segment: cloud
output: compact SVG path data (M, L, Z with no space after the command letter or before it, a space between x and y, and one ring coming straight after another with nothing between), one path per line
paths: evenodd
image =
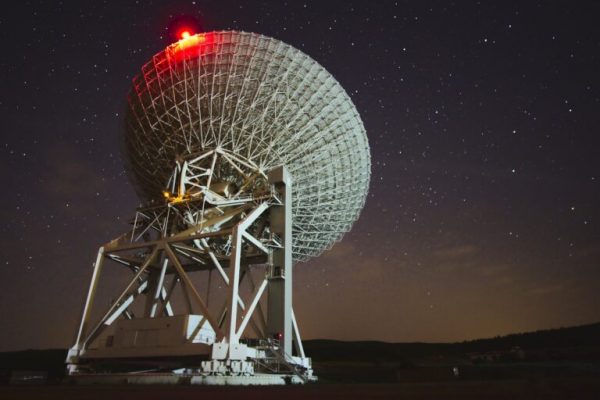
M461 245L443 248L434 251L433 256L439 259L456 259L461 258L478 253L479 250L477 246L469 244L464 244L466 245Z
M496 277L504 274L510 271L511 266L507 264L483 264L479 270L480 274L483 276Z
M43 178L41 189L52 196L61 200L67 201L73 199L80 199L92 196L103 187L102 177L96 170L77 150L70 146L65 144L58 144L48 149L45 161L46 169Z
M575 253L578 257L585 258L592 258L592 257L597 259L598 256L600 256L600 243L596 242L583 247L575 252Z
M565 289L565 285L562 283L557 283L559 284L554 284L542 286L534 288L529 291L530 294L540 296L549 294L553 294L563 292Z
M312 265L309 269L316 267L324 267L332 274L339 276L345 281L350 281L358 283L373 280L380 280L387 276L391 269L397 267L397 260L393 261L385 260L381 254L366 247L358 247L348 240L344 240L335 244L331 250L325 252L319 257L310 261Z

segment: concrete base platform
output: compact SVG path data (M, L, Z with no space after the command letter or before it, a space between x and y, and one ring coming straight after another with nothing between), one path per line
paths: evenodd
M295 384L301 384L306 383L296 375L268 374L257 374L248 376L206 375L192 375L165 373L142 373L138 374L80 374L68 376L66 382L84 385L102 384L113 385L127 384L138 385L193 385L244 386L278 385Z
M208 385L241 385L245 386L254 385L275 385L298 384L302 384L305 382L297 376L293 375L265 374L257 374L249 376L219 376L215 375L203 376L194 376L191 380L191 384Z

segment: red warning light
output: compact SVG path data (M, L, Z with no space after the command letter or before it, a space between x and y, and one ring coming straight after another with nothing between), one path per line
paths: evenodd
M207 34L205 33L193 34L191 29L183 29L177 32L177 36L181 39L169 46L170 51L170 55L174 57L177 62L184 59L196 57L205 53L211 49L214 44L215 37L212 33Z

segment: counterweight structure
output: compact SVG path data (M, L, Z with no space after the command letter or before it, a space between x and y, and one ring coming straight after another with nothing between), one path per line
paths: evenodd
M310 360L305 354L292 305L292 273L295 262L305 261L329 248L348 231L364 204L370 178L370 156L365 130L353 103L336 80L314 60L289 45L261 35L239 32L212 32L186 37L153 57L134 80L126 120L125 145L130 175L145 205L137 210L131 230L100 248L74 346L70 349L67 361L70 375L81 379L97 379L110 363L129 373L101 375L110 379L125 379L130 382L156 381L226 384L273 384L314 380ZM132 277L107 308L98 314L93 304L105 260L120 264ZM215 298L223 303L215 308Z

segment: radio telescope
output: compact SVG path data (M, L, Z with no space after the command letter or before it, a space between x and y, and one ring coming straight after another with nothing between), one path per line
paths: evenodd
M70 349L67 360L69 375L78 378L122 379L120 374L95 374L112 361L131 366L127 378L130 382L186 382L206 384L276 384L314 380L310 359L305 355L292 304L292 272L294 264L315 257L341 239L359 215L365 201L370 177L370 156L366 134L358 112L343 88L323 67L302 52L278 40L253 33L224 31L188 35L154 56L134 79L125 120L125 154L131 179L145 205L137 209L131 230L100 247L74 346ZM94 323L93 303L105 259L121 265L134 276ZM134 370L141 360L153 362L157 370L171 372L159 376ZM222 307L214 308L216 279L221 286Z

